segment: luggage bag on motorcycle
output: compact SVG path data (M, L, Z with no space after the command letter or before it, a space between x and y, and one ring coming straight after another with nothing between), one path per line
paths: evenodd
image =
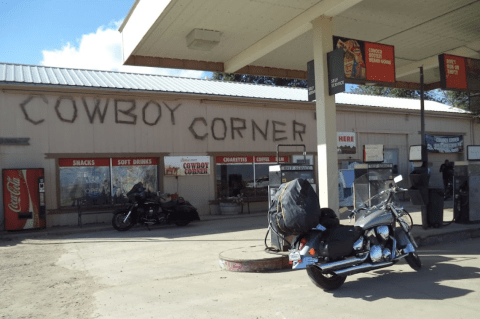
M362 232L360 228L357 232L354 226L349 226L337 225L337 226L326 230L323 234L321 242L317 248L317 254L324 257L335 258L349 255L352 252L354 243L357 238L355 237L360 237L358 231Z
M185 221L191 221L200 220L198 213L195 207L191 205L185 203L183 204L176 204L175 207L175 214L173 217L174 220Z
M306 179L297 178L287 183L281 184L278 190L273 197L269 210L269 214L271 214L271 223L275 223L272 227L279 230L284 235L297 235L308 231L317 226L322 215L322 211L320 208L318 197L310 183Z

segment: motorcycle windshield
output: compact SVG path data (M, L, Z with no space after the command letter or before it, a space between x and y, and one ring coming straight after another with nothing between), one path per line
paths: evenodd
M372 171L374 172L369 172L360 176L355 179L353 184L354 194L354 209L369 208L373 206L381 203L388 199L389 194L387 192L383 193L382 192L390 188L390 187L394 182L391 175L382 174L378 172Z

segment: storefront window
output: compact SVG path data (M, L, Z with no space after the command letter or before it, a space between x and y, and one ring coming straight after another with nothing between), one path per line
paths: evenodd
M114 203L123 203L128 201L126 194L137 182L142 182L147 190L155 193L158 189L158 158L89 158L71 159L59 159L60 175L60 206L71 206L82 205L86 206L95 205L102 205Z
M158 170L157 172L158 164L158 158L112 158L112 196L115 203L120 203L128 201L126 195L136 183L141 182L148 191L153 192L157 192L158 188Z
M60 173L60 200L61 206L92 205L100 205L108 203L110 199L110 159L59 159Z
M236 196L241 193L245 196L249 197L264 196L268 196L269 174L269 166L277 164L276 156L218 156L216 160L217 198ZM288 162L288 156L281 157L280 162Z

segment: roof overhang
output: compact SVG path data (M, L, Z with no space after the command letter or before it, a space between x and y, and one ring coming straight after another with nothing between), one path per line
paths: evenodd
M394 87L419 89L419 67L423 65L427 90L439 87L440 76L438 65L438 55L444 53L480 59L480 26L478 22L480 0L362 0L170 0L136 0L119 30L122 34L124 64L131 65L198 70L306 79L307 61L313 60L312 27L311 21L322 16L332 17L334 34L339 36L391 45L395 47L396 82ZM201 51L188 48L186 37L195 29L210 30L221 32L220 42L211 51Z

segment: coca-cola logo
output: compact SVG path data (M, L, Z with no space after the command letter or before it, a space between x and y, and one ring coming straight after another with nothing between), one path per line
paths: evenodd
M18 178L11 178L7 175L7 189L10 194L10 202L8 205L9 209L17 213L21 211L21 199L20 194L21 196L20 187L20 179Z

